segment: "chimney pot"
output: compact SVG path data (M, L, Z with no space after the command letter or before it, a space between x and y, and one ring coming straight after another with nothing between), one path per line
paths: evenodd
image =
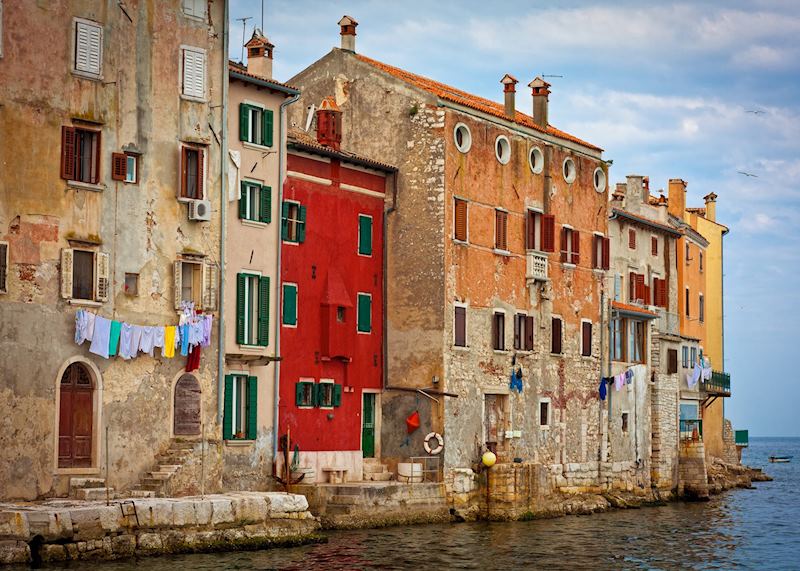
M533 121L539 126L545 129L548 127L548 106L549 90L550 84L545 81L539 75L527 85L532 88L533 104Z
M515 107L515 99L516 85L518 81L516 78L509 74L505 74L501 81L503 85L505 110L506 116L513 120L515 117L516 112Z
M705 218L710 221L716 222L716 202L717 196L713 191L704 197L706 214L705 213Z
M251 38L244 46L247 49L248 59L247 71L250 73L266 79L272 79L272 74L273 52L274 45L269 42L260 29L256 28Z
M319 144L330 148L339 152L342 137L341 128L342 123L341 119L342 113L335 101L334 97L325 97L316 112L317 118L317 140Z
M356 27L358 26L358 22L350 16L344 15L337 24L340 26L341 44L341 49L355 53L355 45Z

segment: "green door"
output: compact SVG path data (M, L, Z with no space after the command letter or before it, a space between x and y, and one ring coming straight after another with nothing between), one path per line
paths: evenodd
M375 393L363 393L362 435L362 447L363 457L368 458L375 457Z

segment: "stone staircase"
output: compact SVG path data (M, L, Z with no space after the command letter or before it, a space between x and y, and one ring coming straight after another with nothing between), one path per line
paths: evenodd
M89 477L70 477L69 497L81 500L89 500L93 501L106 499L106 482L105 478ZM114 498L115 493L113 488L108 488L109 498Z
M171 442L169 448L157 455L151 470L145 474L129 492L129 497L164 497L170 480L182 467L184 463L192 457L195 445L194 441L175 438Z
M363 460L362 477L363 481L368 481L387 482L393 479L393 473L388 471L387 467L376 458L364 458Z

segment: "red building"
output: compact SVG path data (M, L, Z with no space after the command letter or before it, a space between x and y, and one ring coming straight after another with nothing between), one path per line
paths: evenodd
M317 112L317 139L301 131L290 133L288 142L287 177L284 187L282 207L282 242L279 424L281 437L290 431L292 446L300 446L300 466L309 470L305 481L327 481L326 468L347 469L346 480L361 481L363 457L379 457L380 393L383 385L384 197L394 168L341 150L341 113L332 98L327 98Z

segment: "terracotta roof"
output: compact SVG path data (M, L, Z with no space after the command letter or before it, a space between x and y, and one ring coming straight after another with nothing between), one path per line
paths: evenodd
M505 113L504 105L469 93L425 77L394 67L359 54L355 54L356 58L402 80L411 85L429 92L437 97L499 118L508 119ZM600 151L603 149L549 125L546 129L536 124L532 117L516 110L514 122L523 126Z
M389 172L396 172L397 168L387 164L343 150L337 151L329 147L320 144L314 137L302 130L295 128L290 128L288 135L287 146L295 148L328 157L332 157L356 164Z
M266 78L248 72L246 66L237 62L229 61L228 64L229 73L234 73L247 79L247 78L273 85L277 90L284 91L288 90L300 93L299 88L271 79Z
M680 236L681 232L672 227L657 221L648 218L633 214L627 211L617 208L612 208L612 213L610 217L612 219L616 217L627 219L627 220L638 223L674 236Z
M622 302L616 301L612 301L612 308L623 312L628 313L635 314L651 318L658 317L658 313L645 309L640 306L628 304Z

